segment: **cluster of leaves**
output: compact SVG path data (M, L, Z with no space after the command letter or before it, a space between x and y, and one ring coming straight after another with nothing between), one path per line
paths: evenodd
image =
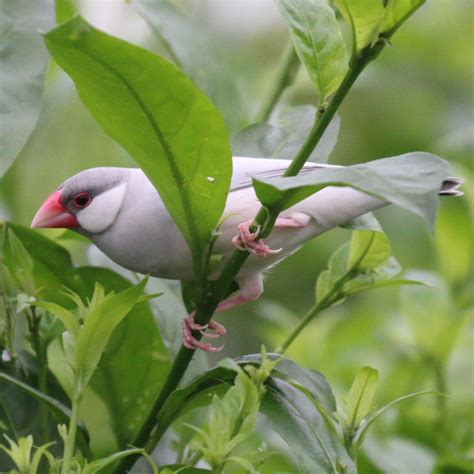
M142 424L154 415L152 406L170 368L169 355L144 294L145 279L135 287L111 271L90 267L74 267L65 248L27 229L10 224L2 227L2 337L3 363L0 375L1 405L0 417L10 435L19 439L3 449L21 472L38 470L43 458L54 472L99 472L127 456L147 453L141 448L125 449L135 438ZM235 129L243 123L232 106L219 112L210 101L178 67L148 51L97 30L78 16L45 34L45 42L54 59L73 78L81 99L103 129L135 159L156 187L192 251L195 279L199 284L207 278L205 262L214 231L223 213L231 178L231 148L225 122ZM203 458L214 472L258 472L258 466L270 456L266 449L248 456L243 445L253 436L259 411L268 421L268 426L282 437L293 452L301 472L356 472L357 454L369 426L388 406L370 414L378 376L374 369L364 368L357 376L346 400L346 411L339 413L328 381L320 373L301 367L279 354L261 354L225 361L172 392L163 403L147 447L150 451L171 426L175 430L182 417L199 407L207 407L207 423L187 426L195 434L189 444L187 463L163 467L163 472L201 472L194 466ZM365 2L353 0L335 2L352 30L352 51L349 55L334 9L324 0L280 0L278 4L288 24L296 53L305 66L319 94L318 110L307 107L274 114L271 124L252 124L234 137L234 149L257 156L293 158L313 130L310 117L321 116L333 105L333 113L363 67L381 51L387 39L424 1ZM253 180L255 192L265 208L283 210L327 186L348 186L406 208L433 224L440 181L446 176L446 163L430 154L415 153L345 168L321 169L318 173L267 180ZM392 256L388 239L369 218L354 224L353 239L331 258L328 269L317 279L317 301L302 325L312 320L320 311L357 292L386 285L419 282L398 278L401 268ZM219 103L219 85L211 85L199 74L203 69L211 76L215 64L200 65L198 55L186 56L179 31L184 27L200 41L205 41L200 30L188 28L188 22L173 7L156 2L139 2L137 7L166 46L173 59ZM333 114L306 158L326 162L336 142L339 125ZM87 419L87 401L96 398L105 404L108 421ZM39 412L38 426L22 426L17 401ZM48 441L63 441L63 457ZM32 436L44 443L32 454ZM123 372L128 374L126 387L120 382ZM110 430L104 441L103 424ZM39 109L33 107L30 115L32 120ZM60 422L59 437L53 433ZM288 343L300 334L298 328Z

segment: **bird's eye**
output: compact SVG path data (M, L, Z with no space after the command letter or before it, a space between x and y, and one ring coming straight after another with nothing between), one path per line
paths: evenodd
M92 200L92 198L89 193L85 192L79 194L74 197L73 201L74 205L78 208L83 208L89 205Z

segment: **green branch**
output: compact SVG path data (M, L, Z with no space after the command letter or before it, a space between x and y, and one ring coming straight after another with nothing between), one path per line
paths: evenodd
M287 338L281 347L277 348L275 351L283 355L289 347L309 323L314 319L324 310L330 307L342 298L344 297L343 289L346 284L355 277L357 276L359 266L367 255L371 247L375 237L375 232L374 232L366 247L357 260L347 271L341 278L336 281L332 287L321 300L314 305L309 311L303 319Z
M336 113L343 100L358 77L369 62L376 58L387 43L381 40L361 51L359 55L352 59L345 77L326 109L320 109L316 115L315 122L308 137L284 174L285 177L296 176L303 167ZM165 382L147 417L136 436L131 444L137 447L146 447L146 452L151 453L161 437L161 431L155 429L157 417L169 396L178 386L193 357L195 350L181 346ZM200 324L207 324L211 319L220 302L226 298L230 287L241 268L249 256L249 252L235 250L216 281L211 282L204 298L196 304L195 320ZM253 231L259 225L261 229L259 238L265 238L270 234L280 211L292 193L288 193L284 201L280 202L271 209L261 208L254 220ZM127 472L135 462L138 456L130 456L119 463L113 472L120 473ZM199 332L193 332L194 337L199 340L203 335ZM322 310L320 305L318 312Z
M76 394L78 391L75 387L75 393L72 400L72 411L66 439L64 445L63 464L62 462L61 474L70 474L71 470L70 468L75 449L76 435L77 431L78 415L79 407L81 396Z

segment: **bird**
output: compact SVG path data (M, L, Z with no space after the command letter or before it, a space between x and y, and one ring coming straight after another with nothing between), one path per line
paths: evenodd
M47 198L34 217L31 226L35 228L64 228L73 230L87 237L112 260L125 268L136 272L166 279L189 280L193 278L192 256L186 241L168 211L154 186L142 170L138 168L98 167L85 170L68 179ZM215 279L236 248L251 254L235 277L239 293L220 303L219 311L255 300L263 293L263 273L294 253L307 241L331 229L345 224L360 216L386 205L383 200L350 187L327 187L280 213L273 230L264 242L258 238L258 231L250 231L252 221L261 206L251 183L254 177L262 179L281 176L290 164L289 160L245 157L234 157L232 179L218 236L212 252L223 257L211 277ZM193 331L212 330L205 335L216 338L225 335L226 331L222 325L213 320L207 325L200 325L195 321L193 313L183 320L183 344L189 348L213 352L222 349L193 337ZM448 177L440 186L440 195L462 195L458 188L463 180ZM301 173L312 173L321 168L336 168L341 166L307 162Z

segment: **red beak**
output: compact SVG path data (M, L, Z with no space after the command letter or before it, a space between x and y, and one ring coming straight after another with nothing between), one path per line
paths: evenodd
M61 191L56 191L46 200L36 214L31 224L31 227L42 228L75 228L80 226L75 216L68 211L61 202Z

